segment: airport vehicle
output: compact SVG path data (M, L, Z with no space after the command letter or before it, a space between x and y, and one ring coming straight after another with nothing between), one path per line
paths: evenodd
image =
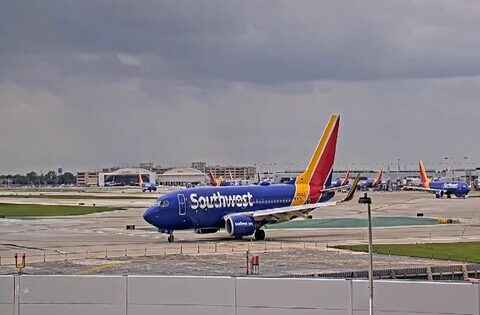
M224 227L230 236L240 239L253 234L256 240L261 240L265 239L264 225L288 221L297 218L309 219L309 212L320 207L334 206L340 202L345 202L352 199L359 180L358 176L346 197L340 201L330 201L334 196L336 191L346 187L331 187L333 168L340 120L340 116L332 115L305 171L298 176L294 182L286 184L271 184L267 182L261 182L255 185L200 187L170 192L158 198L155 204L146 210L143 217L149 223L158 228L159 232L169 234L168 241L174 242L174 230L187 230L192 229L199 233L215 233Z
M143 192L146 192L148 190L149 192L156 191L157 191L157 186L153 183L147 182L143 182L142 176L141 175L139 171L138 174L138 184L140 188L141 188Z
M421 182L423 186L422 187L406 186L402 189L407 190L413 190L426 191L435 194L436 198L440 198L446 195L448 199L453 195L459 198L465 198L468 194L470 190L470 186L466 182L462 181L436 180L430 180L428 177L422 160L419 160L419 169Z
M382 169L376 178L362 178L359 183L359 189L362 190L367 190L370 188L374 188L378 187L381 183L383 178L384 170Z

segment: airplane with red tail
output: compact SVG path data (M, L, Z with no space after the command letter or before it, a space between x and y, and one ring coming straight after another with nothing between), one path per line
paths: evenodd
M310 218L309 214L312 210L323 207L332 207L342 202L350 201L353 197L359 181L359 175L355 180L349 192L343 200L337 201L331 201L337 191L346 187L332 187L332 177L335 158L337 141L340 124L340 116L332 115L305 171L298 176L291 183L277 184L262 182L256 185L226 186L208 186L192 188L170 192L158 198L154 205L146 210L143 217L149 223L157 228L161 232L169 235L168 242L174 242L173 232L177 230L194 230L198 233L214 233L224 228L229 235L235 238L240 238L253 235L256 240L265 240L265 233L263 227L267 224L272 224L284 222L299 218Z

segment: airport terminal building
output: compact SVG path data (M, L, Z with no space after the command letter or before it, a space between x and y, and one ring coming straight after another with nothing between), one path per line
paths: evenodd
M141 174L143 182L156 183L156 173L144 169L138 168L123 168L112 172L98 173L98 186L109 186L113 185L124 186L138 186L139 182L138 174Z
M197 185L204 184L206 180L206 174L197 169L191 168L176 168L166 171L165 173L157 175L157 181L159 185L172 186L178 186Z
M229 179L231 174L234 179L239 180L250 180L255 178L256 174L256 167L247 165L225 165L227 166L219 165L214 165L212 166L206 166L206 173L211 172L215 178L223 177L225 179Z

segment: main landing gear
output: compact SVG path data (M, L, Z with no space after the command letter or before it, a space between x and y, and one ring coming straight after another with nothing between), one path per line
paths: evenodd
M265 239L265 231L260 229L256 229L258 230L255 230L254 236L257 241L261 241Z

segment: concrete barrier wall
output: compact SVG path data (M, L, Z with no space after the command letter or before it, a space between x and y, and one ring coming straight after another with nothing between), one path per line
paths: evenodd
M0 314L6 314L8 315L13 314L14 310L15 302L14 298L15 296L15 287L14 283L15 279L13 276L0 276Z
M235 314L235 278L225 277L158 277L128 276L128 314L134 315L167 314L175 315L186 314L210 314L212 315Z
M25 275L17 278L19 281L19 314L24 315L44 315L59 314L78 315L83 314L96 315L125 314L127 285L126 287L126 278L119 276L114 277L104 276L29 276Z
M368 282L360 280L232 278L228 277L110 276L25 276L0 276L0 314L5 315L98 314L146 315L153 314L206 314L211 315L222 314L251 315L290 314L309 315L313 314L352 315L363 315L368 313ZM375 315L446 315L480 315L480 293L479 284L425 282L375 281Z

